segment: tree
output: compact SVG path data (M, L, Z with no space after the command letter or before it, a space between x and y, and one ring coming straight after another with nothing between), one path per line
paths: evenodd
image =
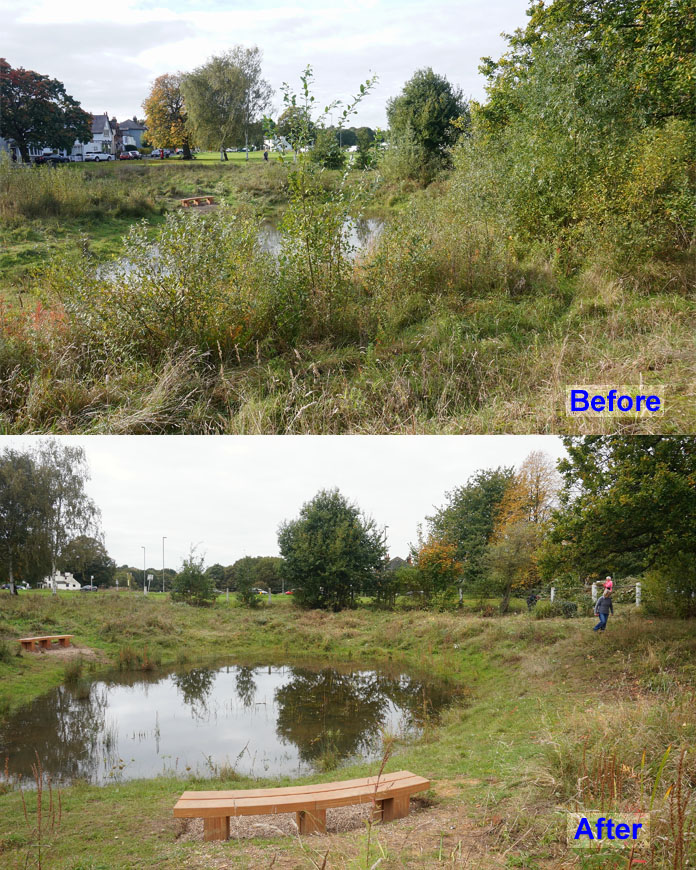
M452 123L462 118L468 123L468 107L460 89L452 86L445 77L435 74L430 67L417 71L404 86L401 94L387 102L387 115L392 135L397 138L405 136L411 131L417 143L424 151L427 158L441 158L446 150L454 144L461 134L462 123L457 127Z
M462 578L467 585L476 585L484 579L486 549L492 534L501 501L514 475L514 468L501 467L477 472L465 484L447 493L447 504L438 510L434 516L428 518L430 537L452 543L456 546L456 558L462 565Z
M110 558L102 540L98 538L85 535L80 535L68 542L62 550L58 563L61 571L69 571L82 584L93 584L99 586L109 586L113 581L116 571L115 561Z
M43 533L50 558L50 564L53 594L57 593L55 576L57 560L70 539L97 530L100 512L86 492L85 487L89 474L84 451L81 447L65 446L52 439L41 444L36 453L36 460L40 469L41 485L48 503L48 509Z
M365 517L357 506L351 503L336 489L320 491L311 501L304 504L298 519L282 523L279 529L278 538L280 551L284 560L282 570L287 582L295 589L295 599L301 606L338 611L346 607L364 584L371 584L376 576L385 569L386 551L383 534L372 519Z
M553 510L558 505L558 495L561 485L561 477L552 458L540 451L534 451L526 457L519 470L510 481L498 506L492 538L495 540L503 536L507 527L525 522L543 526L549 521Z
M18 575L27 580L36 580L44 576L50 561L43 534L49 510L49 506L42 488L40 472L31 455L6 448L0 455L0 565L10 584L12 594L16 594L16 579Z
M272 90L268 82L261 75L261 51L257 48L237 47L219 56L211 57L208 62L182 78L181 87L187 108L189 120L197 140L205 147L219 149L222 160L227 158L225 149L244 137L248 157L248 139L251 126L260 119L270 102Z
M216 599L216 592L213 579L205 574L203 557L197 557L193 549L187 558L183 560L182 566L172 584L171 599L176 602L183 602L193 606L212 606Z
M536 524L524 521L519 521L507 525L504 532L488 547L486 561L489 572L488 582L491 590L502 596L500 608L502 613L507 613L512 592L516 588L526 588L536 580L536 559L535 554L540 542L541 532Z
M244 557L235 563L234 568L237 595L242 604L248 607L256 607L259 603L259 597L256 591L256 560L252 557Z
M569 457L558 465L564 481L560 509L554 513L550 532L542 554L542 568L547 577L558 571L571 572L580 577L600 577L606 574L634 575L649 571L663 578L662 597L672 601L683 614L696 612L696 443L695 437L649 435L645 436L591 436L564 439Z
M445 595L461 585L461 563L456 560L457 545L437 538L432 537L421 545L416 556L416 564L419 576L420 590L425 601L429 601L436 595Z
M64 85L59 81L23 68L13 68L4 58L0 58L0 136L15 142L20 151L23 161L29 161L29 147L48 147L70 150L76 141L89 142L92 136L90 115L82 109L77 101L67 94Z
M149 95L143 103L149 137L154 144L161 148L171 148L181 146L183 150L183 158L187 160L191 159L190 140L186 110L181 89L182 73L162 75L155 79Z

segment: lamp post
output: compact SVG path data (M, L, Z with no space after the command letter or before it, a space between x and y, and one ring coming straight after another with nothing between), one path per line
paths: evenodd
M147 590L146 567L146 550L145 546L140 546L143 550L143 588L144 594L147 594Z
M162 539L162 592L165 593L165 581L164 577L165 563L165 544L166 536L163 536Z

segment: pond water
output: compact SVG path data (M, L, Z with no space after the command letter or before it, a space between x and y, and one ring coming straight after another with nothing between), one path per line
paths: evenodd
M384 227L384 221L374 218L352 219L346 222L347 240L351 250L349 255L352 260L362 252L367 250L379 237ZM267 221L262 224L259 233L259 239L262 249L276 256L281 252L281 233L276 224Z
M240 774L253 776L298 775L358 759L374 759L381 755L381 729L404 735L418 732L426 716L436 715L452 696L446 687L407 675L353 668L342 669L268 665L260 666L227 665L220 667L199 667L147 674L119 673L76 687L62 686L42 696L13 715L0 732L0 760L8 759L9 775L29 783L37 751L44 770L56 782L68 783L78 777L99 784L117 780L153 777L163 773L212 775L228 764Z

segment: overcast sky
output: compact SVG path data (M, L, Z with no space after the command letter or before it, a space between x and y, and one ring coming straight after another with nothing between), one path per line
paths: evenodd
M236 44L258 45L264 53L264 73L276 91L276 108L282 101L278 92L282 82L298 83L299 72L310 62L316 73L318 101L323 105L331 99L348 97L372 72L379 76L380 84L361 107L358 123L385 127L385 101L396 94L416 69L429 66L463 88L464 94L478 99L484 96L482 79L476 70L481 56L499 57L506 46L500 34L525 25L527 0L369 0L336 3L305 0L281 3L276 0L166 0L69 0L0 0L0 53L12 66L29 68L60 80L88 112L115 114L119 120L142 114L142 103L154 78L162 73L188 70Z
M479 469L508 465L518 466L532 450L542 450L554 458L566 455L560 438L553 436L267 436L252 437L179 436L63 436L60 443L83 446L92 473L88 491L101 510L107 550L117 563L141 567L145 545L148 567L161 568L164 535L166 566L177 568L193 543L208 563L230 564L245 555L277 555L277 525L298 515L301 506L323 488L336 487L386 529L390 555L407 556L409 543L416 540L418 524L445 501L445 493L462 484ZM24 448L38 443L43 436L6 436L0 439L0 447Z

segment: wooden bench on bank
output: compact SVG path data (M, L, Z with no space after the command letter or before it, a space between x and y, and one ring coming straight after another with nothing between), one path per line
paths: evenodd
M409 801L411 794L429 788L430 782L405 770L359 779L305 786L228 791L185 791L174 807L174 816L180 818L204 818L204 840L224 840L229 838L231 816L273 814L296 812L299 833L326 832L326 810L330 808L375 802L375 821L386 822L409 815Z
M61 647L69 647L73 635L60 635L36 637L32 637L19 639L19 642L24 650L35 651L35 647L37 642L42 649L50 649L54 641L57 641Z
M196 197L185 198L181 200L181 207L187 207L205 205L211 205L215 204L214 196L198 196Z

